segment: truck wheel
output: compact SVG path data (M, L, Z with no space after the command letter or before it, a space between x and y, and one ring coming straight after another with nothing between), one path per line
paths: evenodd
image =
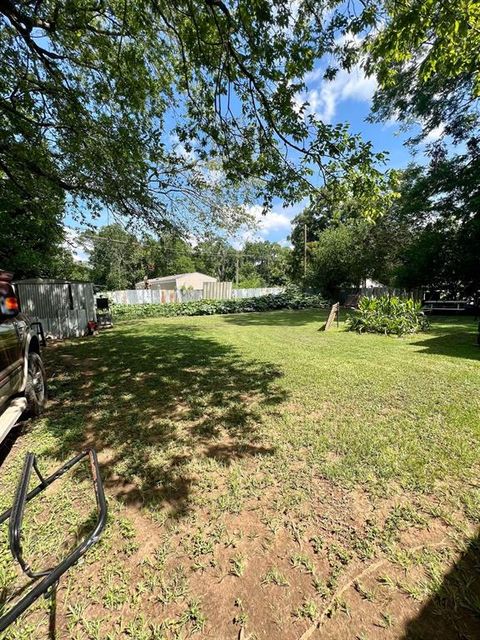
M28 370L25 394L27 401L27 414L32 417L39 416L42 412L45 406L46 400L46 375L43 363L39 355L32 351L28 356Z

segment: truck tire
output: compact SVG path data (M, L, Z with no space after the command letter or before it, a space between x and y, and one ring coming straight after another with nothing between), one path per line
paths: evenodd
M46 379L46 375L43 363L39 355L32 351L28 356L28 369L26 386L25 390L25 394L27 401L27 407L26 412L28 416L33 417L39 416L42 412L45 406L47 394Z

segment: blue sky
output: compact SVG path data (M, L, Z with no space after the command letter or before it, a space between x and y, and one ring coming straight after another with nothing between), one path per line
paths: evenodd
M364 139L371 141L375 151L389 152L386 168L403 168L412 160L411 150L404 145L406 138L414 132L401 131L399 123L395 121L383 123L370 123L366 121L369 114L371 102L376 86L374 78L366 78L359 66L349 72L340 70L334 80L327 82L323 79L323 67L320 65L305 78L307 90L296 98L299 104L308 102L307 111L316 115L325 122L331 123L348 122L353 133L360 133ZM258 205L250 208L257 221L257 230L243 230L231 241L239 249L247 239L262 239L286 243L291 230L291 220L305 207L305 201L285 208L280 201L275 201L271 210L265 215L261 214L262 208ZM101 226L111 221L107 212L94 222L96 226ZM426 142L434 141L440 134L440 130L431 133ZM416 162L422 162L423 155L420 147L415 158ZM79 227L76 223L67 217L66 226ZM82 260L86 257L83 251L79 251L76 256Z

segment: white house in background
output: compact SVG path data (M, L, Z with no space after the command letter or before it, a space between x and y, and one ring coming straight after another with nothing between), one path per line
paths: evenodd
M169 290L184 289L203 290L203 282L217 282L217 278L197 272L193 272L191 273L186 273L149 279L136 283L136 289L143 289L148 288L154 290Z
M366 278L361 284L363 287L368 288L377 288L386 287L386 285L377 281L373 280L369 278Z

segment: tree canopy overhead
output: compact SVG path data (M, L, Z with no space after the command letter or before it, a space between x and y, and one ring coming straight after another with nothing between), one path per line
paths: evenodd
M325 20L331 3L294 3L289 0L237 0L228 6L220 0L140 0L132 4L123 0L67 0L43 0L33 3L5 0L0 3L0 172L17 190L23 206L31 207L36 181L46 181L66 194L69 205L93 212L107 206L124 215L143 219L152 225L185 223L185 210L194 211L198 225L235 225L241 217L246 181L253 180L266 205L276 195L290 203L311 190L310 174L321 174L325 180L347 177L353 193L374 202L382 177L375 165L383 156L374 154L369 143L349 134L345 126L326 124L296 105L294 97L304 88L303 77L322 56L334 52L337 26Z
M395 117L407 122L421 124L422 130L419 139L439 127L456 141L469 137L479 124L478 109L480 94L480 4L475 0L458 0L447 2L440 0L410 0L406 2L384 0L384 2L369 2L363 16L371 15L371 22L377 27L370 35L367 42L368 59L366 66L369 73L376 75L379 83L372 110L379 120Z

